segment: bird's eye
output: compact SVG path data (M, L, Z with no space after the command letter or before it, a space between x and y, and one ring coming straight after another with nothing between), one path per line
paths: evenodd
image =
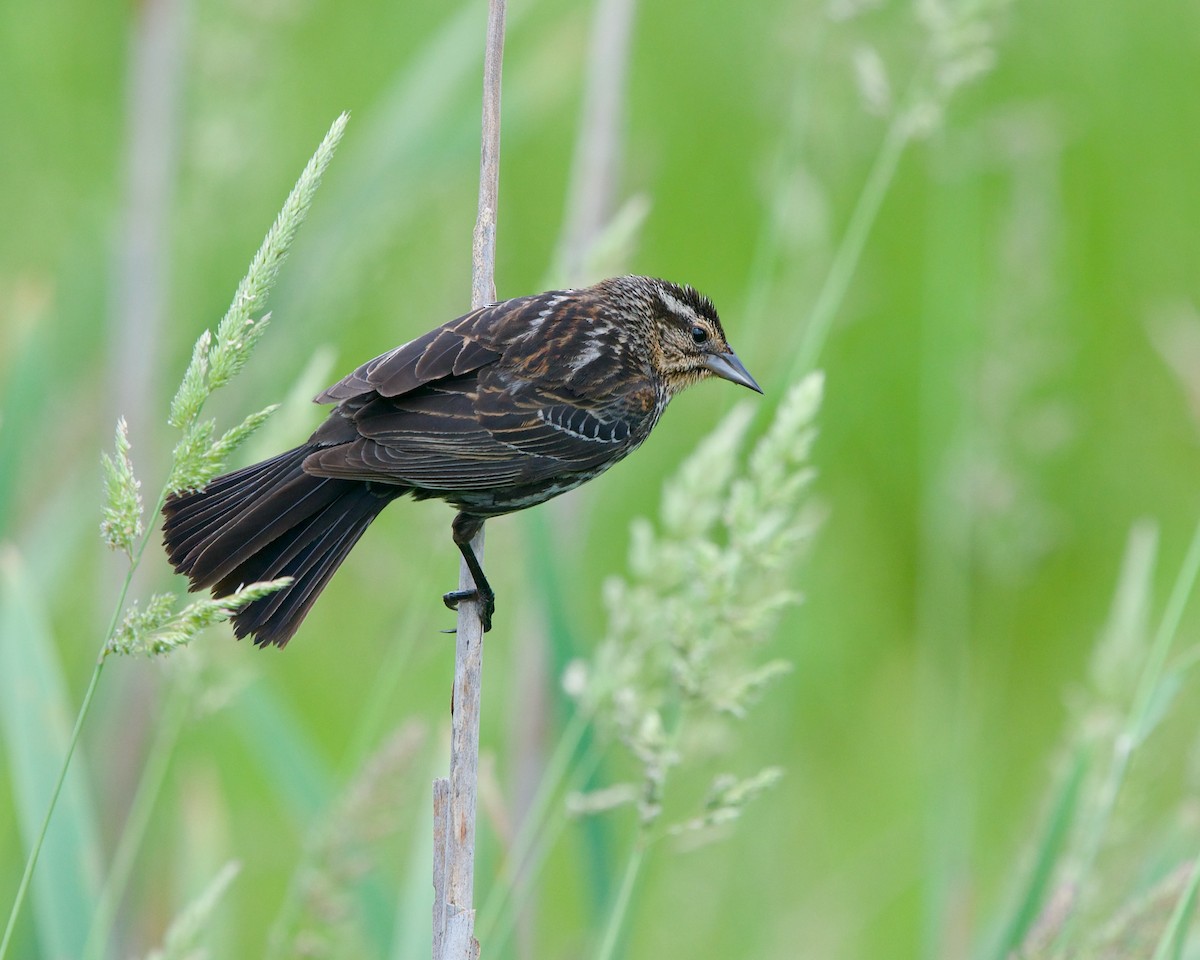
M709 333L702 327L698 325L692 327L690 332L693 340L697 345L705 343L708 339Z

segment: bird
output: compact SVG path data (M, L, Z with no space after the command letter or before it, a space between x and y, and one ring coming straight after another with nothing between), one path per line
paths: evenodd
M191 591L209 588L218 599L254 582L290 577L290 585L245 605L232 616L234 634L262 646L285 647L340 564L376 516L393 500L439 498L456 508L451 534L471 573L475 588L448 592L442 599L453 609L463 600L478 600L484 631L490 629L496 597L470 544L486 519L533 507L591 480L641 446L674 396L697 382L714 377L763 392L729 345L714 304L692 287L646 276L622 276L577 289L554 290L485 305L365 363L315 397L315 403L335 405L305 443L262 462L214 478L201 488L173 493L163 505L163 541L172 567L189 578Z

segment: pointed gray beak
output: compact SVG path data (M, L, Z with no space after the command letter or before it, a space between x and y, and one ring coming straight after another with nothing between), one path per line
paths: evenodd
M723 354L710 354L705 360L705 365L716 375L731 382L745 386L761 394L763 391L735 354L731 351Z

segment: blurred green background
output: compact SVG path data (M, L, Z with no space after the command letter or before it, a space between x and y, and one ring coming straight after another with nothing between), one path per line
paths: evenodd
M704 5L658 0L634 8L609 211L640 197L649 209L616 268L693 283L716 301L735 349L766 390L753 429L761 431L810 344L827 381L815 459L825 523L794 580L807 599L785 618L769 650L795 663L729 744L739 770L780 763L787 773L721 841L690 852L655 846L637 888L620 951L632 957L983 957L1019 893L1072 745L1104 725L1087 679L1135 523L1148 559L1133 632L1154 631L1200 515L1200 247L1200 8L1193 4L785 2ZM485 4L211 0L118 4L11 0L0 7L0 523L4 568L5 717L0 769L0 903L10 904L38 812L101 640L124 567L99 544L100 466L118 414L130 419L136 470L151 501L168 468L167 404L199 332L215 324L296 175L337 113L351 111L349 129L269 303L274 322L246 372L210 406L225 421L292 395L246 456L298 442L321 415L305 399L357 363L461 313L468 304ZM443 770L453 652L439 595L457 575L446 507L400 503L375 523L286 652L258 651L217 629L165 661L109 664L11 956L73 957L148 763L163 766L107 956L143 956L226 860L241 861L241 874L203 927L214 957L263 957L273 928L280 956L427 956L429 780ZM477 888L486 899L514 825L568 716L556 672L605 636L602 581L625 570L629 521L657 510L661 482L742 395L711 383L679 399L638 457L536 517L489 523L488 560L500 601L487 648L483 738L488 767ZM556 283L593 28L592 7L563 0L513 0L506 52L497 290L507 298ZM1194 614L1185 610L1171 661L1179 688L1130 766L1096 857L1085 860L1086 927L1136 897L1197 851L1200 833ZM633 832L633 815L621 811L558 834L512 937L483 942L484 956L591 957ZM387 809L364 812L343 796L369 750L411 720ZM137 596L180 586L153 545L134 584ZM344 823L372 824L373 870L337 846ZM555 591L536 561L547 523L558 525ZM314 892L304 865L320 862L333 891ZM295 914L318 929L297 947ZM804 340L823 311L829 336ZM620 775L610 760L595 783Z

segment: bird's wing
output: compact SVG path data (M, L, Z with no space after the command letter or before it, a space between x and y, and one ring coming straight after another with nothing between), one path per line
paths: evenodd
M656 397L650 382L629 383L623 390L586 403L562 388L514 378L491 366L480 373L444 379L396 397L376 397L351 413L356 439L316 450L305 462L305 470L317 475L410 484L429 490L477 490L534 483L556 476L589 471L619 459L640 442L653 422Z
M565 295L561 290L513 299L479 308L367 362L347 376L320 393L314 400L319 403L340 402L375 393L383 397L398 397L440 380L467 375L499 359L542 312L555 305L556 298Z
M498 359L502 354L502 350L481 336L495 307L485 307L468 314L367 362L317 396L314 402L323 403L347 401L374 392L384 397L401 396L436 380L464 375Z

